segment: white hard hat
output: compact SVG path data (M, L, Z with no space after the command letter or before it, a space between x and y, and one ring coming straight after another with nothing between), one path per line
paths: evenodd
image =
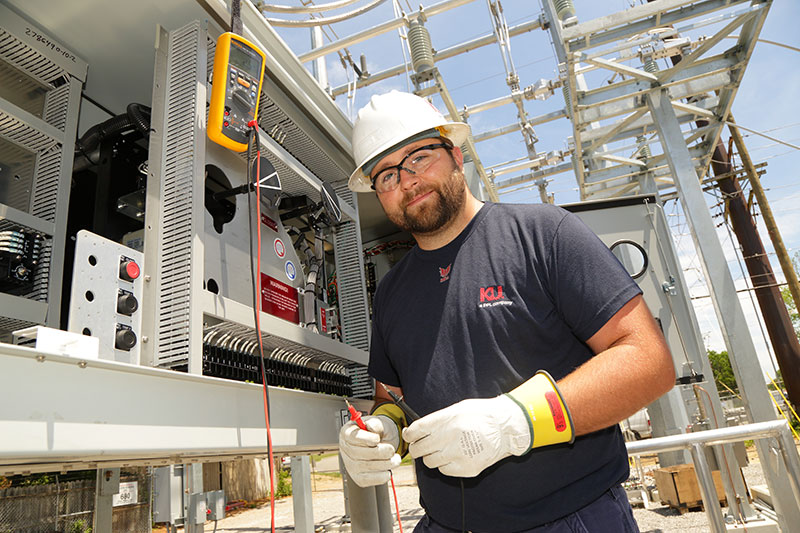
M450 122L427 100L415 95L394 90L388 93L373 96L368 104L359 111L353 127L353 155L358 168L349 177L348 187L355 192L368 192L372 190L369 172L381 158L408 143L419 139L431 137L444 137L451 141L455 147L462 145L470 134L470 126L462 122Z

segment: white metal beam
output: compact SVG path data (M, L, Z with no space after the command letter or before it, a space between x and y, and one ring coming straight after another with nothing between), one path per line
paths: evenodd
M654 82L658 79L655 75L640 69L635 68L620 62L613 61L598 57L586 58L582 60L593 65L636 78L645 81Z
M43 352L24 347L0 344L0 373L4 380L4 396L15 400L0 402L0 474L138 464L176 464L266 455L266 437L261 386L221 379L101 360L81 359ZM345 406L342 397L270 387L270 422L275 453L297 453L336 449L338 443L338 431Z

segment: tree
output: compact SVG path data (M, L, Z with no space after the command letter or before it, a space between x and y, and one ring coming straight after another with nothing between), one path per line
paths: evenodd
M788 286L781 289L781 293L790 315L795 332L800 340L800 313L797 304L793 299L789 288ZM792 262L795 272L800 273L800 252L796 252L792 260Z
M730 389L738 393L738 388L727 351L717 352L713 350L708 350L708 355L718 392L723 393L728 393L726 386Z

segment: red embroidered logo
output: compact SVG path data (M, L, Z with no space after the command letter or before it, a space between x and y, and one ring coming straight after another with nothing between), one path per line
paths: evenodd
M480 301L482 302L491 301L489 302L503 299L503 287L498 285L499 286L493 287L480 288Z
M440 283L447 281L449 278L450 273L452 265L453 264L451 264L444 268L440 267L439 266L440 279Z
M477 306L480 308L490 308L498 306L510 306L514 303L506 295L503 290L503 285L496 285L498 286L480 287L480 301Z

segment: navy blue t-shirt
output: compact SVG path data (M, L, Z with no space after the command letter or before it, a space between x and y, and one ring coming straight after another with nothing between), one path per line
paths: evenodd
M510 391L544 368L558 381L594 355L585 343L627 302L641 291L609 249L574 215L551 205L486 204L456 239L441 249L426 251L415 246L380 282L375 296L369 372L376 380L402 388L407 402L421 417L467 398L489 398ZM465 478L466 528L473 531L521 531L557 519L589 503L629 475L626 449L617 425L576 439L573 444L538 448L520 457L509 457L491 466L475 478ZM433 520L453 529L461 529L461 493L459 478L446 476L417 460L416 465L421 504Z

